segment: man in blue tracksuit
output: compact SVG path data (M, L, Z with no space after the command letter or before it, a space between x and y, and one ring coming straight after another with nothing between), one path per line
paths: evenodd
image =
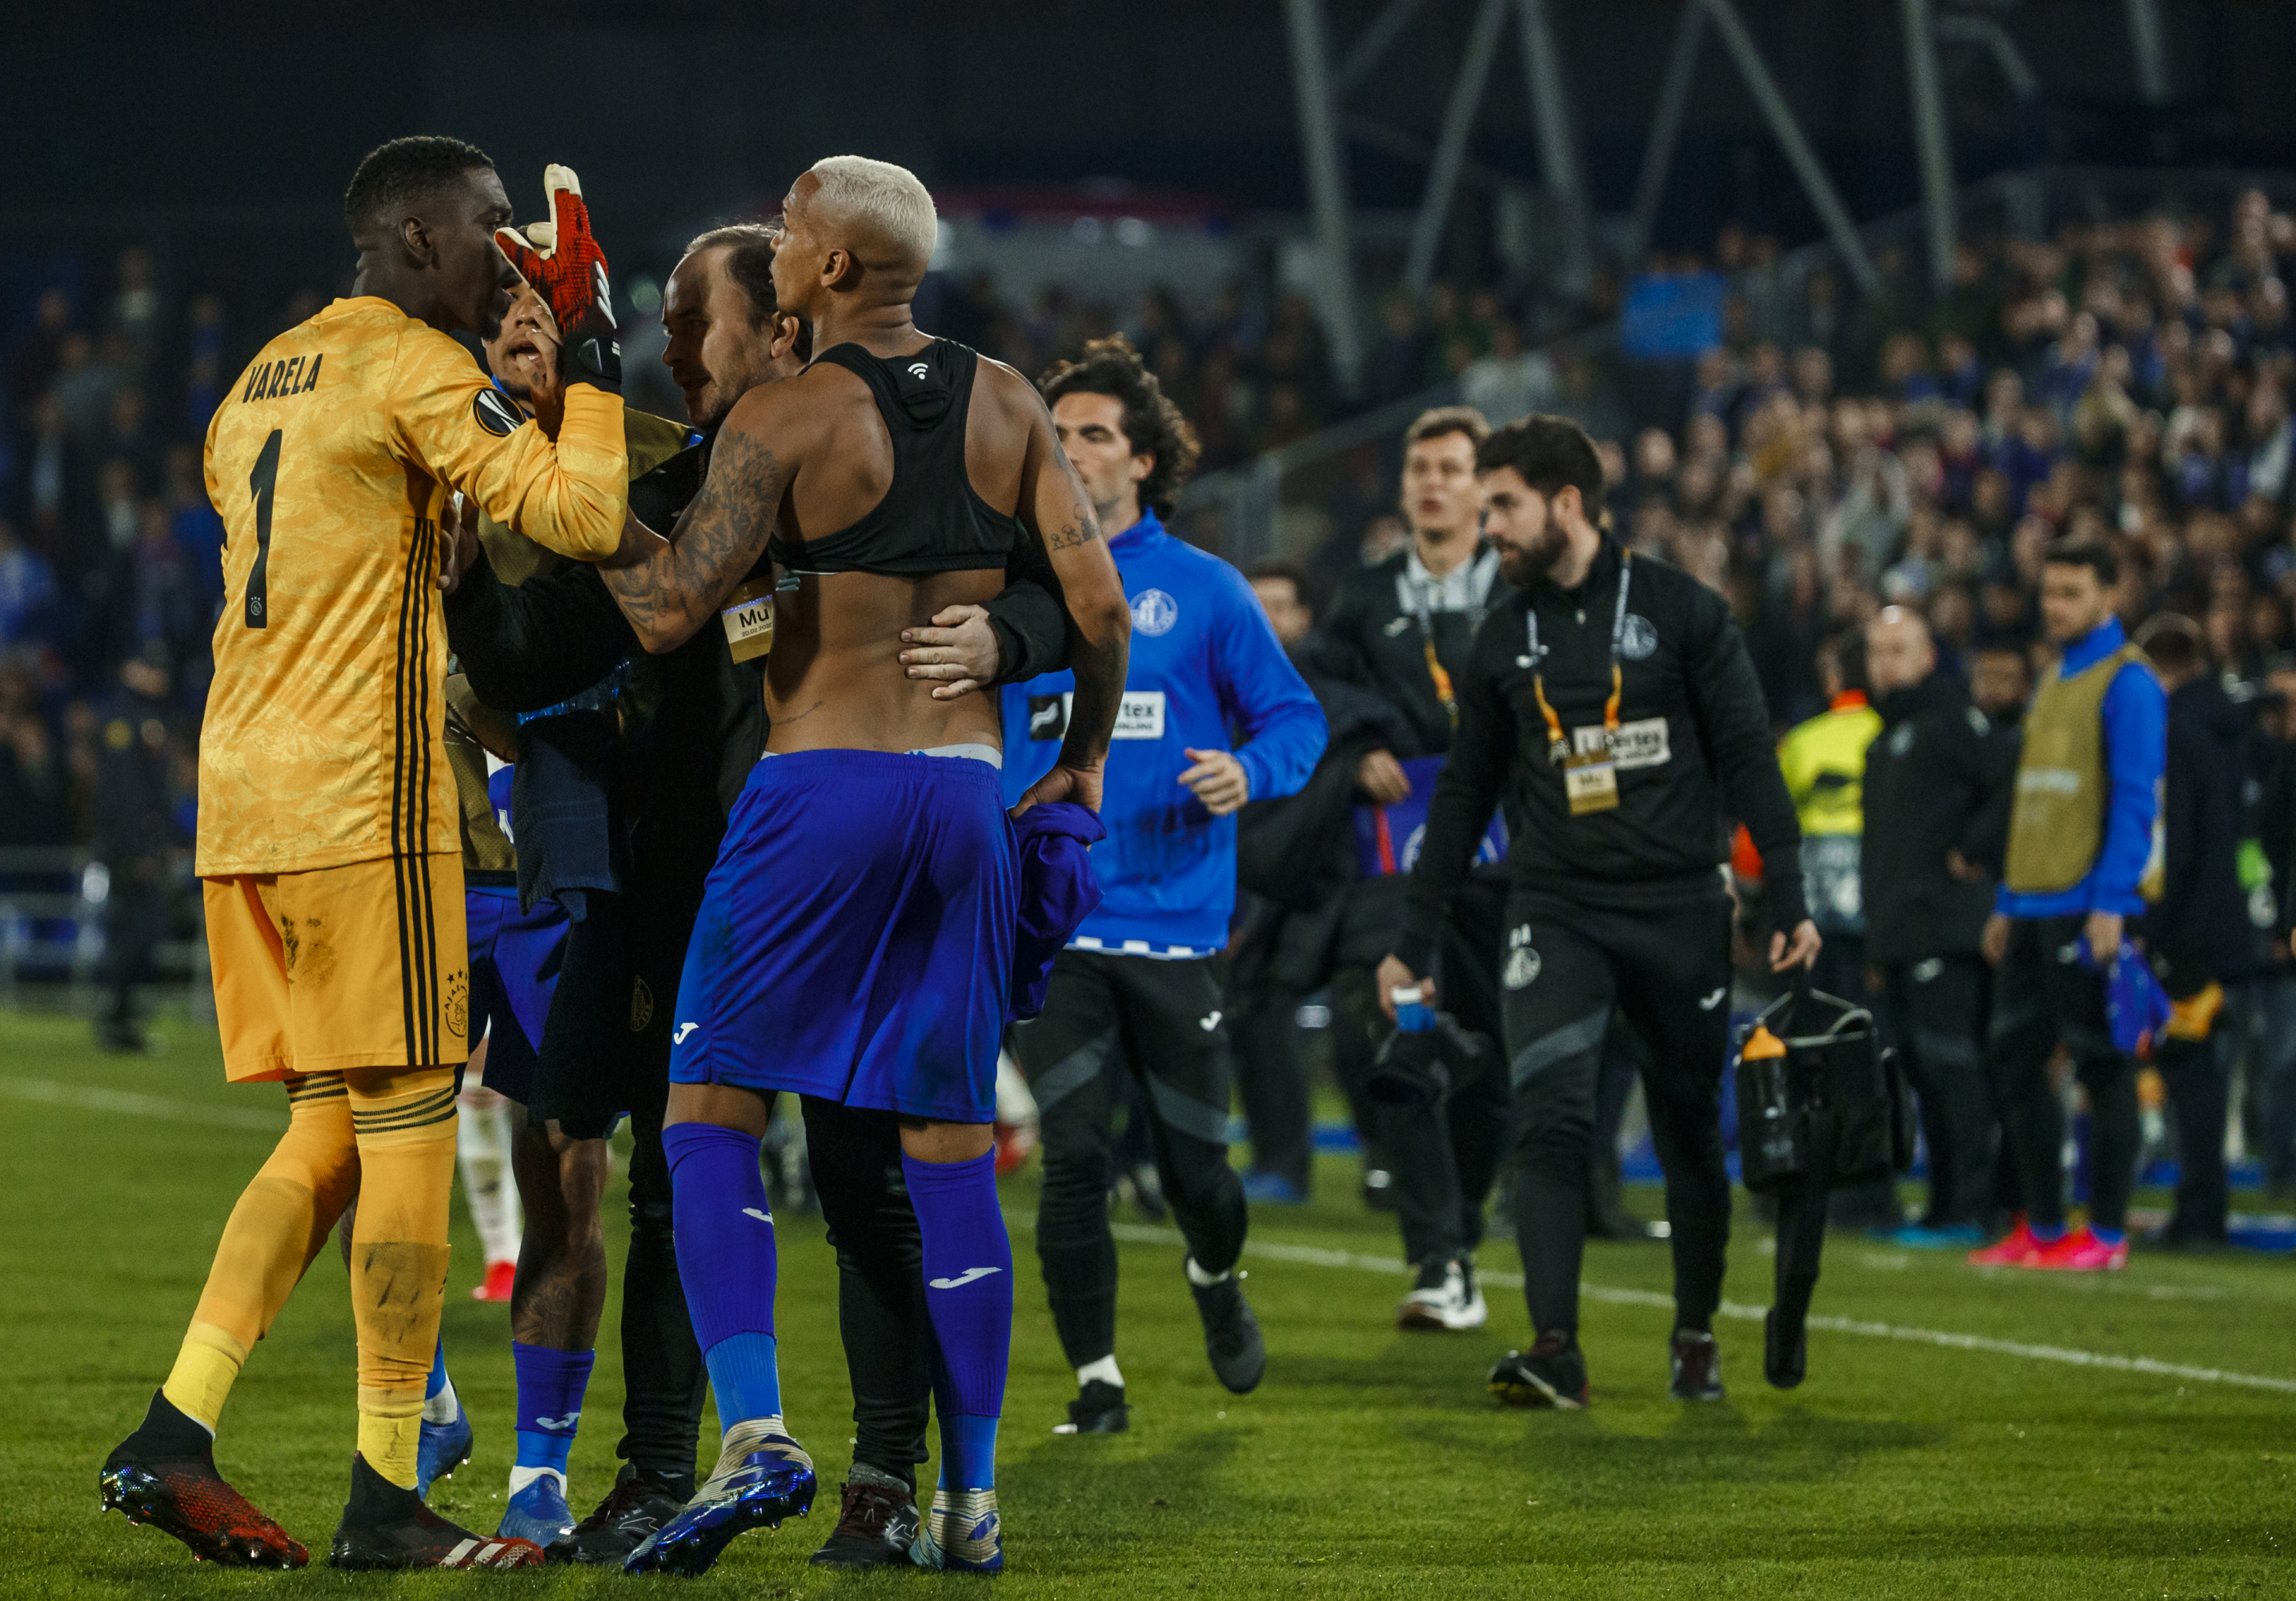
M1054 964L1044 1014L1017 1030L1015 1051L1040 1108L1045 1173L1036 1237L1056 1327L1080 1387L1062 1434L1121 1432L1128 1416L1113 1348L1117 1264L1107 1214L1114 1118L1128 1073L1142 1084L1162 1189L1191 1251L1185 1269L1202 1317L1212 1367L1227 1389L1243 1394L1259 1383L1267 1353L1235 1270L1247 1227L1244 1193L1226 1156L1233 1065L1212 956L1225 946L1235 897L1236 812L1246 801L1296 792L1324 751L1327 726L1313 694L1291 663L1247 581L1230 565L1168 534L1159 519L1199 453L1193 431L1121 336L1089 344L1081 361L1060 365L1039 381L1062 444L1091 495L1131 606L1134 630L1125 694L1107 764L1101 817L1109 833L1091 857L1104 898ZM1070 676L1057 673L1004 690L1006 800L1014 802L1054 762L1065 730Z
M2133 1060L2116 1047L2107 1014L2103 968L2120 950L2127 919L2140 914L2166 762L2167 696L2142 652L2128 642L2112 606L2120 571L2115 552L2102 540L2063 540L2048 549L2041 592L2046 629L2062 654L2042 680L2025 718L2004 877L1982 948L1998 971L1988 1048L1988 1075L2025 1215L2012 1235L1970 1257L1972 1263L2079 1271L2116 1270L2127 1263L2126 1216L2139 1152L2140 1121ZM2090 1225L2067 1232L2061 1172L2063 1104L2049 1081L2048 1061L2062 1038L2091 1104Z

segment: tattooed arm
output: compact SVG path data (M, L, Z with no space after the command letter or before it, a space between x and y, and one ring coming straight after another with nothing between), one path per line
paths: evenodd
M1018 511L1023 524L1040 540L1054 571L1070 624L1070 658L1076 685L1066 737L1054 768L1022 797L1016 811L1044 801L1070 800L1099 810L1103 772L1126 680L1131 616L1119 576L1102 535L1089 497L1054 432L1049 414L1031 389L1029 437Z
M753 569L775 524L789 475L781 459L763 441L767 392L760 389L738 401L713 446L708 474L698 495L680 517L667 544L634 521L635 539L627 531L622 554L600 570L605 585L647 651L658 653L676 648L708 621L736 584Z

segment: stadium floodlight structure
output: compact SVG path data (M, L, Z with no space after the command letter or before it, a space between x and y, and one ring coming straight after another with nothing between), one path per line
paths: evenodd
M1320 0L1285 0L1296 104L1319 260L1317 281L1336 365L1350 384L1359 369L1361 348L1356 312L1343 139L1349 135L1398 154L1427 160L1430 169L1406 257L1404 282L1416 293L1431 284L1443 232L1457 187L1464 177L1512 192L1527 188L1520 180L1477 165L1467 155L1472 131L1510 10L1514 15L1537 137L1542 185L1552 197L1561 234L1563 288L1583 293L1593 277L1592 229L1586 171L1546 0L1480 0L1447 101L1441 128L1432 148L1405 132L1343 115L1344 96L1361 86L1426 7L1426 0L1388 0L1335 69Z

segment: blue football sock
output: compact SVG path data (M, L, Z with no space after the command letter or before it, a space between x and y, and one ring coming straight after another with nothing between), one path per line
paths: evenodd
M672 1173L676 1240L680 1272L697 1341L704 1352L722 1426L781 1413L774 1318L777 1261L775 1230L759 1166L759 1140L741 1131L709 1123L680 1123L663 1129L664 1146Z
M581 1408L594 1359L594 1351L567 1351L512 1342L517 1385L516 1467L553 1470L564 1477L577 1432Z
M2031 1233L2036 1240L2045 1244L2053 1244L2064 1237L2067 1232L2066 1227L2061 1223L2054 1226L2029 1225Z
M2098 1241L2109 1247L2116 1247L2121 1244L2125 1238L2125 1229L2108 1229L2092 1225L2091 1232Z
M995 1186L993 1151L968 1162L934 1164L903 1154L904 1178L919 1221L929 1311L939 1349L935 1387L942 1439L942 1485L954 1490L993 1489L996 1433L1006 1383L1013 1308L1013 1255Z
M443 1350L442 1336L434 1348L434 1362L427 1379L425 1393L426 1401L437 1398L447 1386L448 1380L447 1370Z

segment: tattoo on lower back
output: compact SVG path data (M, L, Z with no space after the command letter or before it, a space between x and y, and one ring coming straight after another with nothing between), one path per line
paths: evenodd
M644 562L601 574L628 620L643 636L661 628L689 634L700 627L736 582L751 571L769 539L788 477L775 454L751 434L728 432L718 439L701 491L680 518L669 546Z

